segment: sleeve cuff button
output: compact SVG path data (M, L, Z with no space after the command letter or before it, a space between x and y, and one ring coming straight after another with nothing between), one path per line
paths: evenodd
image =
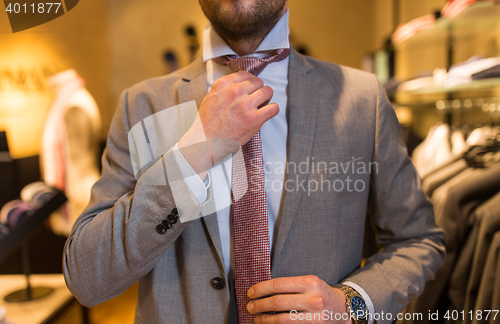
M156 231L160 234L165 234L167 231L167 227L166 227L162 224L158 224L156 227Z
M173 214L169 214L167 217L168 224L169 223L173 225L177 223L177 217Z

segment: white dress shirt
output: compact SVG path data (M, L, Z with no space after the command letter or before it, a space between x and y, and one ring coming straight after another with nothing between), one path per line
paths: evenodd
M260 129L262 146L268 216L268 224L271 252L271 257L273 252L273 239L275 235L275 225L278 219L280 206L282 200L284 177L286 166L286 150L288 128L286 116L289 56L282 61L271 63L259 74L265 85L270 86L274 92L271 102L277 103L280 109L278 115L266 122ZM210 171L205 183L198 177L185 177L188 186L201 205L207 198L207 188L212 185L213 195L216 202L230 199L230 194L227 183L231 183L232 160L230 155L214 164ZM216 64L212 59L225 55L237 55L208 23L204 31L203 40L203 59L206 64L208 91L216 80L221 77L233 73L229 67ZM289 14L288 10L263 40L253 54L247 56L252 57L266 57L273 49L290 48L288 20ZM232 282L234 267L234 263L232 249L233 243L231 235L230 207L217 210L218 223L227 278ZM192 175L194 171L182 155L176 145L173 150L174 156L184 175ZM368 296L361 287L349 282L344 282L358 291L366 301L370 311L373 315L373 304Z

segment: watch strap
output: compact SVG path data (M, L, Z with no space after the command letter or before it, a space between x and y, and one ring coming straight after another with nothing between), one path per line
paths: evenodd
M360 294L353 288L347 285L342 284L338 284L333 286L334 287L339 289L345 294L346 298L346 310L353 320L353 324L367 324L368 322L368 308L366 304L366 302ZM366 312L366 316L363 317L365 318L358 318L357 314L354 312L351 306L351 301L354 297L359 297L365 304Z

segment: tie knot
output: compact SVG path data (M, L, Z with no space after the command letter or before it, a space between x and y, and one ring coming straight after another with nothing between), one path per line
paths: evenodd
M227 55L215 58L214 60L217 64L229 66L233 72L244 71L251 73L257 77L265 68L268 64L281 61L290 55L290 48L283 48L274 50L267 56L263 58L251 57L231 57Z

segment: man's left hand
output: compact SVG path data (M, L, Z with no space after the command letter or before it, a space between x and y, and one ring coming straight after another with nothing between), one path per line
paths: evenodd
M315 276L311 276L289 277L277 278L259 283L251 287L248 291L248 295L251 300L247 306L248 311L252 314L270 312L277 312L277 314L260 314L256 316L255 323L336 323L351 324L351 319L335 321L335 314L340 314L336 317L347 319L346 302L346 298L344 294L340 289L332 287L322 280ZM333 316L322 316L327 313ZM297 312L289 313L296 310ZM261 298L265 296L271 297Z

